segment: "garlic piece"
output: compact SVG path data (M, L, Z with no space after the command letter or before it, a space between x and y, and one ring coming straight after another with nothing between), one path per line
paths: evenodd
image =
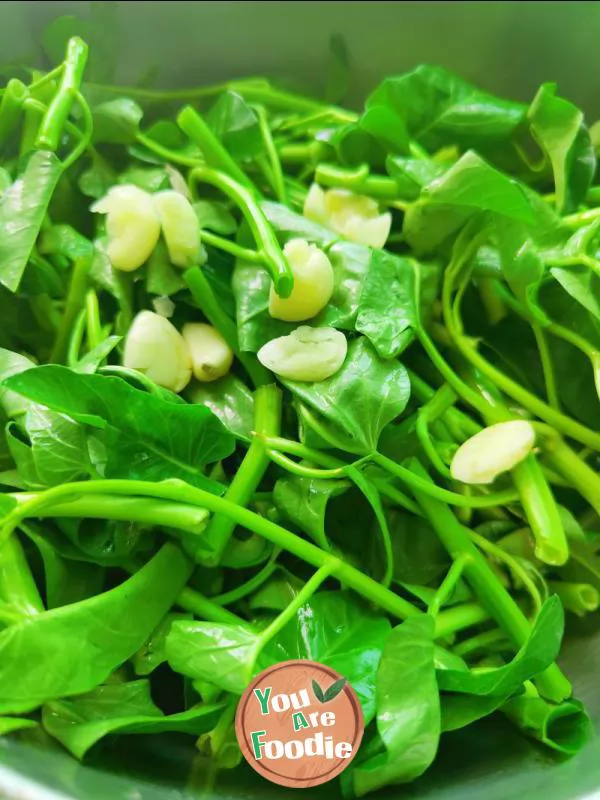
M535 441L535 431L532 425L524 420L515 420L495 424L485 428L467 440L459 447L452 460L450 468L453 479L469 484L490 484L500 474L510 470L527 457L534 447Z
M143 373L157 384L178 393L184 389L190 381L192 372L192 363L188 347L183 337L167 318L148 310L144 310L138 313L134 319L125 339L123 361L123 365Z
M334 272L330 261L326 254L315 245L301 239L292 239L285 245L283 252L293 273L294 283L291 295L285 299L280 297L271 285L268 313L274 318L289 321L302 321L310 319L320 312L327 304L331 298L334 286Z
M274 339L265 344L257 353L258 360L268 369L284 379L307 382L321 381L331 376L341 368L347 353L347 342L343 333L329 327L315 328L308 326L300 326L288 335Z
M142 265L148 258L157 244L160 234L160 220L151 195L133 185L126 184L112 187L105 196L92 205L91 212L107 214L106 229L108 240L107 255L114 268L123 271L133 271Z
M189 349L193 373L196 379L202 382L211 382L227 374L231 367L234 355L232 350L218 330L210 325L202 323L187 323L182 330L182 335Z
M157 193L153 197L155 208L161 222L163 235L168 249L170 261L176 266L184 268L191 266L198 261L200 246L200 229L197 216L189 200L176 190L166 190Z
M345 189L335 189L323 190L318 184L312 184L305 201L303 212L304 216L327 227L349 240L376 248L384 247L390 232L392 218L390 212L380 213L378 203L368 196L357 194Z

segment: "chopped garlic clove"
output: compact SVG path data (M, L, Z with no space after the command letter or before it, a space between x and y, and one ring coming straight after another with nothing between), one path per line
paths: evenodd
M158 193L153 196L155 207L161 222L163 235L168 249L170 261L176 266L186 268L198 262L200 247L200 229L197 216L189 200L176 190L166 190Z
M234 355L231 349L218 330L210 325L202 323L188 323L183 327L182 334L187 344L191 356L193 373L197 380L204 382L211 382L227 374L231 367Z
M142 372L157 384L174 392L181 392L191 380L192 364L188 347L182 336L167 318L145 309L136 315L125 339L123 361L124 366Z
M331 298L334 286L334 271L327 255L315 245L301 239L292 239L285 246L283 252L293 273L294 283L291 295L285 299L280 297L271 285L269 301L269 314L274 318L289 321L302 321L310 319L320 312L327 304Z
M453 479L469 484L488 484L493 482L497 476L511 469L528 456L535 444L535 431L532 425L524 420L514 420L488 426L463 443L454 455L450 468Z
M390 233L392 218L389 212L380 213L378 203L368 196L357 194L345 189L332 189L325 191L313 183L306 197L304 208L304 214L307 218L324 225L349 240L376 248L383 247Z
M106 229L108 239L107 254L114 268L123 271L133 271L142 265L148 258L157 244L160 234L160 221L150 194L132 185L113 186L106 195L90 207L93 212L107 214Z
M307 382L320 381L330 377L341 368L347 353L347 342L344 334L332 328L313 328L309 326L300 326L289 335L273 339L262 347L257 354L258 359L265 367L284 379Z

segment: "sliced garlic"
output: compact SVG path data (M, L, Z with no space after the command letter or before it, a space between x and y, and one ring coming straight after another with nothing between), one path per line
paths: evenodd
M282 378L298 381L309 382L325 380L339 370L345 359L347 351L347 342L343 333L329 327L315 328L308 326L300 326L288 335L271 340L258 351L257 357L264 366Z
M231 367L234 355L231 349L218 330L210 325L202 323L187 323L181 331L190 353L193 373L197 380L204 382L211 382L227 374Z
M126 184L112 187L105 196L92 205L91 211L107 215L106 230L108 239L107 254L114 268L123 271L133 271L142 265L148 258L156 246L160 235L160 220L151 195L135 186Z
M182 336L167 318L145 309L136 315L127 334L124 346L123 365L143 373L157 384L174 392L181 392L191 380L192 364L188 346Z
M455 453L450 468L453 479L469 484L490 484L500 474L510 470L528 456L535 444L535 431L532 425L524 420L515 420L495 424L485 428L463 443Z
M294 283L291 295L285 299L280 297L271 285L269 301L269 312L272 317L287 321L302 321L310 319L320 312L327 304L331 298L334 286L334 272L330 261L326 254L315 245L301 239L292 239L285 245L283 252L293 273Z
M345 189L334 189L324 190L316 184L312 184L305 201L303 213L305 217L328 227L335 232L352 241L378 248L383 247L389 235L392 220L390 212L380 213L378 203L368 196L357 194Z
M170 261L176 266L185 268L198 262L200 246L200 230L197 216L189 200L176 190L165 190L153 195L154 204L162 226L162 230L169 254Z

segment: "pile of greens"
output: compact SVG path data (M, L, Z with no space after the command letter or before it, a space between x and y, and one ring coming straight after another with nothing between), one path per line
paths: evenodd
M87 82L85 42L71 37L63 64L46 72L13 68L0 100L0 733L57 740L78 759L110 735L173 731L189 734L211 766L209 781L241 761L232 725L239 696L257 672L281 660L309 657L342 673L359 695L367 728L362 747L341 781L348 797L413 780L432 765L442 736L497 711L509 717L524 734L563 754L575 754L588 735L588 717L557 664L566 611L584 616L600 603L600 414L600 199L594 145L580 111L545 83L529 105L497 99L438 67L423 66L383 81L357 113L253 79L174 92ZM292 288L281 247L298 236L323 248L335 269L335 288L329 304L310 324L344 331L349 351L341 369L323 382L278 381L255 358L263 344L298 327L268 315L271 281L284 294ZM171 264L163 240L135 273L117 272L107 258L104 220L89 207L117 184L132 184L150 192L188 185L201 231L202 259L184 271ZM180 397L121 364L123 340L136 313L166 302L178 328L187 321L209 321L237 355L231 373L213 382L191 384ZM536 450L489 486L460 484L448 469L457 447L489 424L528 418L536 431ZM302 215L311 183L369 196L393 216L385 250L353 242ZM70 25L58 22L46 40L53 45Z

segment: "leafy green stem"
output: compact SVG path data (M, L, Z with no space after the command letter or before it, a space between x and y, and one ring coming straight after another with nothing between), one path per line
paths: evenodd
M260 130L266 153L271 169L274 193L280 203L286 204L286 190L284 177L278 153L274 144L265 109L258 105L255 109L258 116Z
M534 454L530 453L525 459L512 469L511 474L530 525L535 542L535 556L545 563L556 566L566 563L569 555L568 543L558 508L547 480Z
M512 640L516 647L524 646L532 630L529 622L517 604L504 588L484 557L477 549L471 540L467 531L456 518L448 506L422 491L413 487L413 493L425 512L432 526L453 559L469 554L471 559L465 563L464 570L465 577L483 606L490 615ZM571 694L571 686L556 665L551 665L537 680L541 692L555 702L560 702ZM413 471L426 481L431 481L425 470L418 463L414 462Z
M545 332L538 323L531 322L531 326L536 342L540 358L546 391L546 395L549 405L560 412L560 402L557 389L551 353L548 344Z
M252 182L229 153L201 116L190 106L185 106L177 117L177 124L200 149L207 165L228 175L236 182L250 193L255 194L256 190Z
M266 582L277 568L275 561L271 559L254 575L249 579L240 585L229 591L216 596L212 598L213 602L222 606L229 605L237 602L255 591Z
M14 131L17 125L23 110L23 103L28 94L28 89L20 80L13 78L8 83L0 101L0 149L8 138Z
M64 127L80 87L87 58L88 49L86 44L76 36L69 40L58 90L42 120L35 143L36 149L45 149L56 151L59 146Z
M92 259L90 255L85 255L77 258L73 261L71 280L66 300L65 307L50 358L51 362L58 363L64 363L67 353L69 342L73 327L78 316L84 308L89 275Z
M420 475L379 453L374 453L372 457L373 462L408 485L413 491L417 490L448 504L468 508L485 508L505 505L513 503L519 499L518 492L512 489L481 496L466 496L442 488L433 483L429 478L423 479Z
M249 503L258 487L270 463L270 459L260 438L254 437L247 452L230 485L225 496L230 503L244 507ZM281 392L275 384L258 387L255 394L255 410L254 425L258 433L278 436L281 422ZM208 565L213 566L219 563L223 552L236 526L236 522L228 516L217 514L210 524L205 537L206 554L203 560Z
M237 259L251 263L258 264L263 264L264 259L261 253L242 246L226 238L217 235L204 229L201 234L203 243L224 251L232 255Z
M346 168L331 164L319 163L315 171L315 181L321 185L329 187L339 187L370 196L376 199L384 201L391 201L399 199L398 186L394 179L383 175L370 175L368 166L364 164L355 168Z
M342 562L335 557L331 556L328 562L324 564L317 571L304 585L295 597L277 617L261 632L260 636L261 648L274 638L282 629L289 622L295 617L298 611L312 596L326 579L336 572Z
M292 272L284 256L273 230L257 202L253 193L245 186L224 173L210 167L195 167L190 173L189 178L190 189L198 182L204 182L214 186L223 192L235 202L240 209L248 224L273 280L277 293L283 297L288 297L293 287L293 277Z
M230 502L227 498L220 497L180 481L172 481L155 483L136 480L109 479L75 483L67 483L47 490L9 513L2 521L0 528L0 547L7 541L15 527L28 517L37 516L42 509L58 501L88 495L111 494L119 496L131 496L148 497L186 503L204 508L213 513L228 515L236 524L241 525L306 562L318 568L331 561L332 555L308 541L248 509ZM346 585L389 613L401 619L421 613L416 607L349 564L336 560L335 577Z

